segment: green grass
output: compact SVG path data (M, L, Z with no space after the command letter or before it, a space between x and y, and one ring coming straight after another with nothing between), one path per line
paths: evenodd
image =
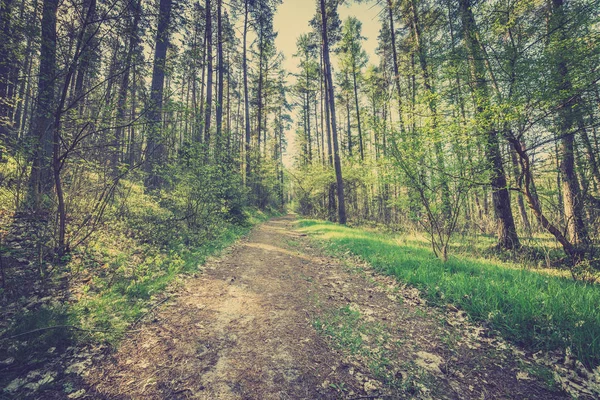
M0 360L15 358L10 373L0 374L0 388L14 379L22 369L44 363L49 358L76 343L103 342L115 345L139 317L146 315L151 307L163 298L165 289L187 274L197 273L209 256L215 256L251 230L253 226L268 219L271 215L250 209L247 224L241 225L227 223L223 225L218 234L189 248L175 241L169 250L162 250L149 246L133 246L128 250L126 244L117 250L113 247L115 237L104 237L94 248L93 254L82 253L72 258L80 263L64 266L73 275L86 272L92 275L90 281L84 286L79 300L71 304L56 301L38 308L18 314L0 342ZM75 326L89 331L81 331L65 328L49 329L45 328L66 325ZM144 254L133 258L133 253L143 250ZM98 258L106 261L104 268L98 264ZM18 335L14 340L6 339Z
M360 355L369 361L367 366L372 373L388 385L401 388L402 384L390 371L390 357L393 357L392 353L385 348L390 341L390 337L381 325L365 321L359 312L348 305L339 309L329 311L313 321L313 327L331 342L335 348L341 349L352 355Z
M128 327L141 316L148 312L148 307L155 299L163 291L180 276L197 272L208 257L218 255L221 251L229 246L242 236L248 233L254 225L268 219L270 215L254 210L250 215L248 224L244 225L226 224L218 235L191 248L174 244L172 250L165 254L159 253L146 259L127 273L111 279L96 279L94 293L84 297L71 308L70 313L72 321L79 326L92 329L111 329L107 334L98 335L110 341L117 340ZM120 265L113 265L112 269L119 270Z
M405 242L401 245L397 237L313 220L303 220L299 222L304 232L315 235L323 246L333 255L353 254L365 260L380 272L397 278L420 289L432 303L439 305L451 303L463 309L476 321L487 321L507 339L534 350L550 350L569 347L579 360L589 367L600 366L600 286L517 268L508 268L505 264L464 256L452 257L445 263L435 258L430 250L414 243Z

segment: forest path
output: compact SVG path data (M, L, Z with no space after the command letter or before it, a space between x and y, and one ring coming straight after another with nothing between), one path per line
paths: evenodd
M379 276L367 267L356 268L326 256L311 246L310 241L294 228L294 217L287 216L274 219L255 228L249 236L234 246L220 259L209 261L197 277L187 279L168 302L155 312L155 318L125 340L114 354L92 367L87 374L88 394L94 398L159 399L295 399L374 398L443 398L567 398L560 393L550 389L537 377L518 368L526 363L500 340L483 336L483 329L470 325L460 312L446 312L427 306L414 289L398 286L392 279Z

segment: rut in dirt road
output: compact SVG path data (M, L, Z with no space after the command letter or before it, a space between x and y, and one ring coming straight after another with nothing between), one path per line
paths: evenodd
M450 327L441 323L435 311L425 304L414 289L400 288L388 278L382 278L372 273L357 272L313 249L308 240L293 229L294 219L290 216L273 220L258 227L220 259L209 262L198 277L188 279L176 293L156 314L156 318L123 342L117 352L88 371L86 380L89 385L88 393L98 397L132 399L319 399L349 398L368 395L388 398L566 398L561 394L548 389L534 378L519 381L516 377L517 361L509 350L499 350L487 340L441 340L472 333L468 327Z

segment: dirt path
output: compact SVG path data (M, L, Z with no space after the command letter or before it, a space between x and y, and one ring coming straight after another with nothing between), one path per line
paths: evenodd
M136 399L302 399L369 398L480 398L550 399L567 397L547 387L528 364L497 339L485 337L483 329L468 324L460 312L443 312L427 306L415 290L398 287L391 279L379 277L368 269L356 268L325 256L311 246L309 240L293 229L293 217L283 217L261 225L220 259L207 264L197 278L191 278L155 314L155 318L123 342L118 351L86 371L87 398Z

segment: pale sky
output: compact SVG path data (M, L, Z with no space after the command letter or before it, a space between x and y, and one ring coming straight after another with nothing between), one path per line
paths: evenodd
M298 60L291 57L296 51L296 40L303 33L309 32L311 30L308 22L313 18L316 8L316 0L283 0L283 4L278 7L274 20L274 28L278 35L276 39L276 47L285 54L286 58L284 65L285 69L291 72L296 72ZM375 50L377 46L377 37L379 33L380 25L377 15L382 10L380 5L364 4L341 5L338 10L342 21L351 16L358 18L363 23L363 35L368 39L362 43L372 62L376 60Z
M296 52L296 40L302 34L310 31L309 21L314 17L317 0L283 0L283 4L278 7L274 20L274 28L278 35L275 42L277 49L285 54L284 68L289 72L294 73L298 72L297 66L298 60L292 57ZM377 63L377 57L375 53L380 26L378 14L381 10L381 6L373 4L353 4L349 6L341 5L338 10L342 21L351 16L358 18L363 24L362 35L368 39L363 42L364 48L369 56L370 63ZM287 132L288 150L285 158L285 164L289 166L291 162L290 158L296 151L295 140L295 125L291 131ZM337 63L336 57L332 56L334 67ZM296 120L296 115L292 117Z

